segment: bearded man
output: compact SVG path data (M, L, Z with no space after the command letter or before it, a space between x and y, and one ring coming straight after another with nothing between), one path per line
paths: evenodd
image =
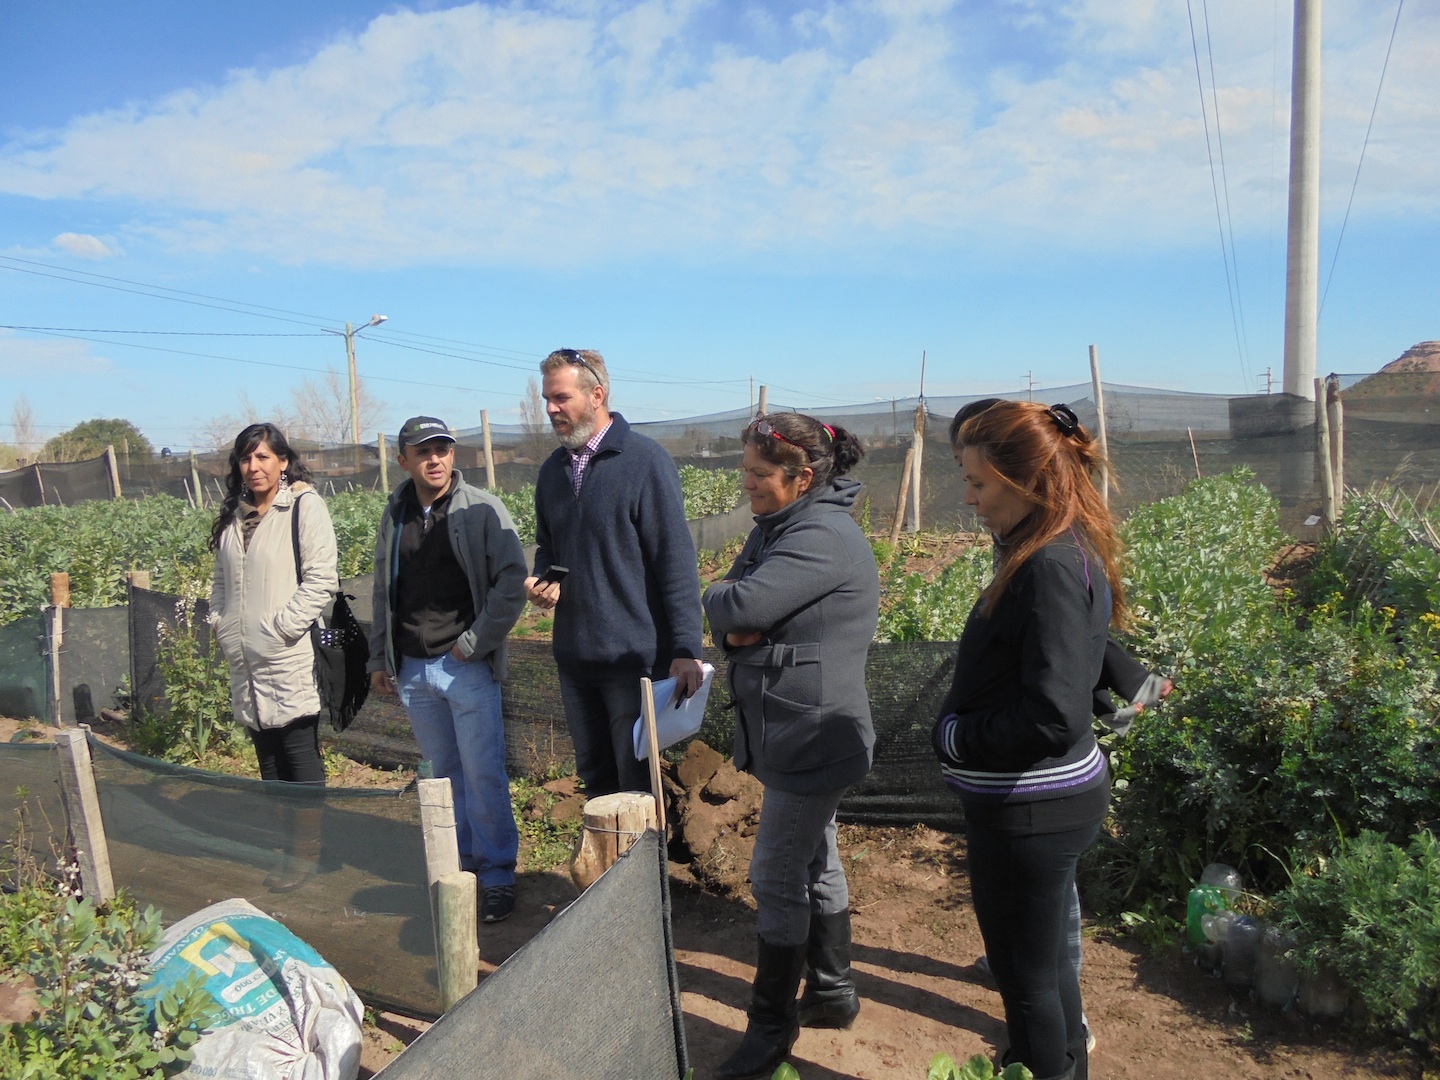
M542 465L536 487L537 546L533 575L525 580L528 597L537 607L554 610L553 648L567 724L576 752L577 770L589 798L622 790L649 790L649 770L634 757L631 729L640 712L640 677L679 679L679 692L687 696L701 686L701 608L696 553L685 518L678 470L665 449L633 430L621 414L609 410L610 384L603 356L594 350L559 349L540 363L547 414L561 445Z

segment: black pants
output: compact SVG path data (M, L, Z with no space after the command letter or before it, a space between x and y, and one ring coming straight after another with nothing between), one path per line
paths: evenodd
M1067 1047L1083 1038L1079 981L1067 948L1067 917L1077 858L1098 836L1098 824L1067 832L1013 837L971 821L967 826L967 848L974 906L986 948L986 954L1003 1000L1011 1048L1008 1060L1025 1064L1037 1078L1061 1075L1067 1067Z
M296 718L281 728L247 729L257 754L262 780L324 785L326 778L324 765L319 746L319 714Z
M584 785L587 798L622 791L648 791L650 787L649 765L635 758L632 731L641 709L640 670L576 671L562 667L557 674L568 727L576 753L577 772Z

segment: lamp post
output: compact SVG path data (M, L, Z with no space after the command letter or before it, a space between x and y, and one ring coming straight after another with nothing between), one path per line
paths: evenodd
M349 398L351 417L352 443L356 445L360 443L359 409L358 402L358 381L354 345L354 335L361 331L387 321L388 316L381 314L374 314L367 323L355 329L349 321L345 325L344 334L348 364Z

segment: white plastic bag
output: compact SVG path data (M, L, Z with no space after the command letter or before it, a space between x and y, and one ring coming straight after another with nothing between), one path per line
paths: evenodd
M219 1080L355 1080L359 1070L363 1016L363 1005L337 971L285 926L242 899L232 899L209 906L169 928L151 960L153 988L167 989L198 971L211 995L227 1017L199 1038L189 1068L177 1075Z

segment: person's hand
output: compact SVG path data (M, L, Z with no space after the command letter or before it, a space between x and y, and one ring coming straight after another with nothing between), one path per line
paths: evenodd
M450 649L450 654L455 660L463 662L468 662L470 658L461 652L458 642Z
M537 576L528 576L524 583L528 598L533 605L542 610L551 610L557 605L560 594L560 582L541 583Z
M382 694L394 696L396 692L393 680L389 674L383 671L373 671L370 675L370 684L372 691Z
M701 661L689 658L675 658L670 667L670 677L677 679L676 698L677 702L689 697L698 691L704 680L704 675Z
M743 647L758 644L764 635L760 632L756 632L732 632L727 634L725 638L726 644L731 647Z

